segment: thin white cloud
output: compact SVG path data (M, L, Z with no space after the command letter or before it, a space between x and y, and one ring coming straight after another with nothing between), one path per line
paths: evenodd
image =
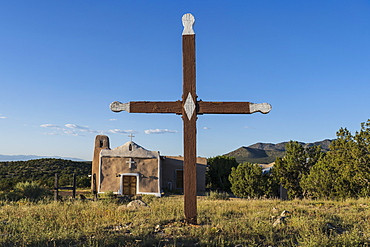
M131 134L137 133L136 131L132 130L128 130L112 129L105 131L97 130L93 130L86 126L77 125L77 124L68 123L61 127L61 126L54 124L41 124L40 127L52 129L54 130L54 132L46 133L43 134L48 135L60 135L79 136L83 136L85 135L81 133L103 134L107 134L111 133L118 134L128 134L133 133Z
M177 131L176 130L160 129L151 129L143 131L146 133L144 134L158 134L173 133L177 133Z
M65 124L64 126L68 128L69 129L67 129L55 124L41 124L40 127L52 129L57 131L55 131L50 133L45 133L43 134L50 135L62 135L79 136L83 136L77 133L76 132L76 131L92 133L98 133L100 132L90 130L88 127L81 126L74 124ZM58 131L60 132L55 132Z
M62 129L60 126L53 124L44 124L40 125L40 127L47 128L55 129L59 130L63 130Z
M111 118L113 119L109 119L109 121L117 121L119 119Z
M74 124L65 124L65 127L76 130L83 132L94 133L101 133L101 131L92 130L87 126L82 126Z
M128 132L124 130L116 129L112 129L108 131L115 134L127 134Z
M44 135L62 135L60 133L52 132L50 133L44 133Z
M1 114L0 115L0 119L6 119L8 117L6 117Z
M116 129L112 129L108 131L111 133L118 134L128 134L133 133L131 134L137 133L136 131L132 130L124 130Z
M65 124L65 127L73 129L84 130L89 130L89 128L87 127L81 126L74 124Z
M72 130L65 130L64 133L68 135L75 136L83 136L78 134Z
M245 129L253 129L253 127L248 126L244 126Z
M211 129L208 127L203 127L204 131L205 130Z

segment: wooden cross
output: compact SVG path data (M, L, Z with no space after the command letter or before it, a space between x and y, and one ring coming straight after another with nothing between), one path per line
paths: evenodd
M174 113L182 116L183 122L184 154L184 212L187 224L196 224L197 211L196 192L196 125L197 115L208 114L250 114L255 112L268 113L271 109L271 105L267 103L257 104L246 102L209 102L197 100L196 89L195 56L195 34L193 28L195 20L194 16L190 14L185 14L182 18L182 22L184 27L182 35L183 82L183 92L181 101L162 102L137 101L126 103L114 102L110 104L110 109L115 112L126 111L130 113Z

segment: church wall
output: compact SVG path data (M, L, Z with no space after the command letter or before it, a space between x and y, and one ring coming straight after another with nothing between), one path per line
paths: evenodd
M170 189L169 184L170 182L172 186L173 191L179 188L176 188L176 171L179 170L183 170L183 157L179 156L165 156L162 162L162 183L161 185L163 189ZM197 157L197 180L196 178L197 184L197 192L201 193L205 191L205 179L207 159L205 158Z
M110 191L117 192L120 190L121 177L118 175L125 174L138 174L138 189L137 193L159 193L158 188L158 184L159 180L158 175L158 159L152 158L133 158L134 163L130 165L130 158L118 157L110 157L105 156L101 158L101 165L100 188L100 192L106 192Z
M172 190L176 190L180 188L176 188L176 171L179 170L183 170L183 163L181 160L165 157L165 158L162 162L162 188L164 189L171 190L172 186Z

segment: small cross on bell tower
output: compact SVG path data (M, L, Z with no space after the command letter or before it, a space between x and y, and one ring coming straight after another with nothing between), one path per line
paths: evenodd
M131 132L128 136L129 138L130 136L130 142L132 142L132 138L135 137Z

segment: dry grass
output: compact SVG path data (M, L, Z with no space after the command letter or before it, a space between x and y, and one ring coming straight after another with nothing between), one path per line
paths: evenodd
M84 202L79 201L59 203L52 202L34 203L23 201L15 203L3 202L0 208L0 246L195 246L347 246L370 246L370 199L366 199L339 201L322 201L300 200L287 201L271 200L255 200L233 199L228 201L222 200L206 200L206 198L198 198L198 219L199 225L190 226L183 223L183 203L181 195L161 198L144 198L148 203L149 207L131 210L117 203L102 200L97 202L90 201ZM280 224L272 225L284 209L291 213Z

